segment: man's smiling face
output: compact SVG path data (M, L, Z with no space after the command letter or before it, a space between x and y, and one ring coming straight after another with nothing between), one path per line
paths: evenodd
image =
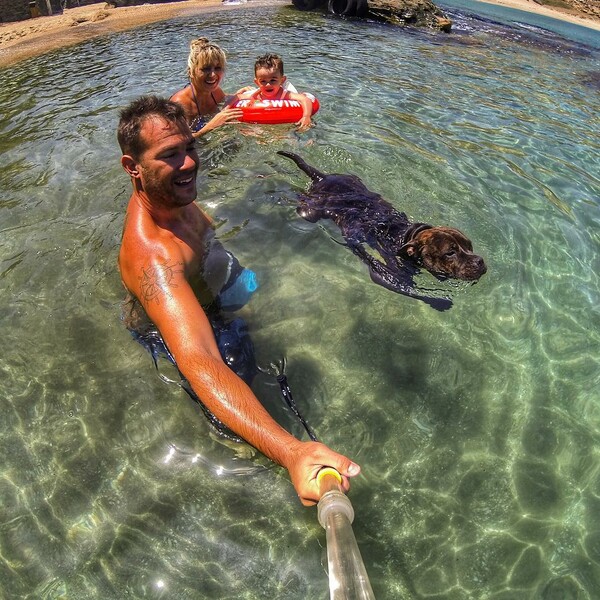
M142 188L152 203L170 207L186 206L194 201L197 195L196 182L199 160L194 139L186 122L169 122L155 115L144 122L140 135L144 149L137 160Z

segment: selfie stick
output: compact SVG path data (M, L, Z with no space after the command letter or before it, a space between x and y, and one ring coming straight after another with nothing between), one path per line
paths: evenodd
M317 475L317 482L319 486L320 498L318 505L318 521L326 531L330 600L376 600L351 526L354 519L354 511L351 503L347 496L343 493L341 485L342 481L341 475L334 468L324 467Z

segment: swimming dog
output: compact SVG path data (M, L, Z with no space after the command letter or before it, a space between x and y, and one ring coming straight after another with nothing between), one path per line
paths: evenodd
M483 258L473 253L472 243L463 233L454 228L434 226L424 223L411 223L405 213L398 211L378 194L369 190L357 176L345 174L325 174L308 164L299 156L290 152L280 151L277 153L290 159L311 178L312 183L307 193L299 195L297 213L306 220L313 223L323 219L331 219L339 228L349 249L368 265L372 281L392 291L422 300L439 310L447 310L452 304L450 299L425 296L415 289L413 277L422 267L441 280L451 278L475 282L487 271Z

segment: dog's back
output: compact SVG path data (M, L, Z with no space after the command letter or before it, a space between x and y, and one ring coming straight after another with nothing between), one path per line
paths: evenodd
M380 195L369 190L358 176L347 174L324 174L308 164L299 156L290 152L279 151L278 153L292 160L313 180L308 194L300 196L297 211L300 216L312 222L322 219L330 219L336 223L345 239L355 243L368 243L381 251L394 254L395 240L401 239L410 224L405 214L398 211Z

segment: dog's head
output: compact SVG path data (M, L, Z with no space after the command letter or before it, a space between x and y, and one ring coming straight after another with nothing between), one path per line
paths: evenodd
M400 248L400 255L411 258L419 265L438 277L453 278L471 281L478 280L487 270L483 258L473 253L472 243L463 233L456 229L447 227L427 227L417 229L414 235Z

